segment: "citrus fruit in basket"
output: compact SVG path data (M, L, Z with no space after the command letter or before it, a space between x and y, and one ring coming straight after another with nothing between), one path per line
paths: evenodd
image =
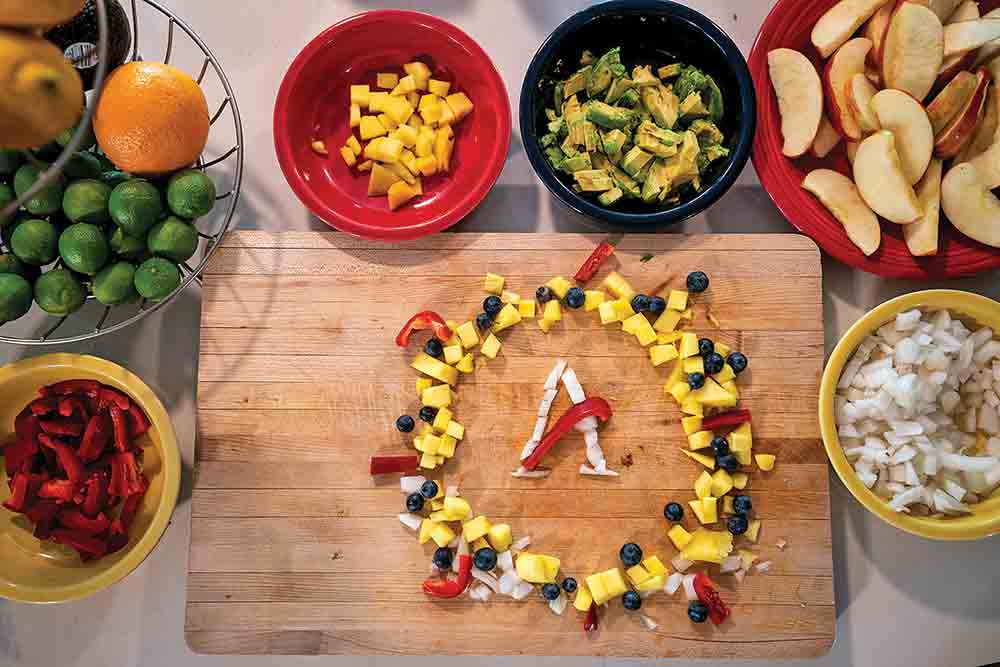
M75 123L80 118L84 97L80 77L70 63L64 59L59 49L44 39L33 35L0 28L0 147L24 149L40 146L51 141L61 132ZM0 7L6 8L10 3L5 2Z
M132 62L117 68L108 78L94 114L94 129L100 148L119 169L140 175L161 175L184 168L195 162L207 143L209 131L209 113L206 99L197 82L184 72L166 64L151 62Z
M65 269L56 269L43 274L35 281L34 290L35 300L43 310L51 314L61 316L70 314L80 308L85 302L86 292L84 288L71 272Z
M93 224L77 223L67 228L59 237L59 253L67 267L76 272L88 275L94 275L107 263L110 252L107 240L101 228Z
M198 245L198 235L193 226L174 216L170 216L165 220L155 225L149 232L147 242L149 250L155 255L169 259L175 263L185 262L196 252Z
M104 305L110 306L133 302L139 297L134 285L135 268L131 263L122 261L111 264L98 273L94 280L93 287L93 293L98 302Z
M84 0L4 0L0 5L0 26L42 28L52 26L70 20L84 7Z
M99 39L99 33L97 9L95 0L86 0L84 7L70 20L52 28L45 33L45 37L62 49L66 58L73 63L80 74L86 90L92 90L99 61L97 50ZM118 0L105 0L108 25L108 73L126 61L132 39L132 34L127 14Z
M162 199L159 190L147 181L139 179L132 179L117 185L112 192L109 201L109 208L111 217L124 233L137 238L143 238L151 227L159 220L163 213Z
M63 172L68 180L93 179L101 179L103 171L100 161L93 153L82 151L73 154L68 161L64 168Z
M200 170L190 169L176 173L169 179L167 189L167 202L169 207L176 215L191 220L208 214L215 207L216 189L213 181Z
M67 218L73 222L102 223L109 220L109 199L112 191L110 187L101 181L93 179L85 179L72 182L64 192L62 208Z
M20 151L9 149L0 149L0 175L11 175L16 172L22 161L22 157Z
M154 301L159 301L166 297L178 287L181 281L180 271L174 263L162 258L154 257L143 262L135 273L134 283L137 290L142 297Z
M15 200L15 196L13 189L8 185L0 183L0 210L3 209Z
M13 253L23 262L37 266L44 266L55 260L58 255L58 232L53 224L45 220L31 219L23 222L15 228L11 237L10 244Z
M0 274L0 324L15 320L27 313L31 306L33 297L31 284L22 276L14 273Z
M64 188L62 175L59 175L55 180L44 187L25 202L23 206L28 212L34 215L49 215L56 212L61 208ZM41 171L33 164L25 164L18 169L14 177L14 191L19 198L24 196L35 183L41 175Z
M147 253L147 246L143 239L139 239L128 235L123 232L121 228L115 230L110 239L110 246L112 251L119 256L132 259L137 258L144 258Z

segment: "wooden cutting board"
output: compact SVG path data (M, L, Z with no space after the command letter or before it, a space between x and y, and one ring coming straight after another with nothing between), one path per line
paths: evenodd
M418 411L410 351L395 347L392 339L402 323L417 310L432 309L457 320L479 311L485 271L506 275L508 288L525 296L556 274L571 276L601 237L564 234L445 234L398 246L377 245L338 234L237 232L225 240L205 273L198 394L198 432L186 627L187 642L197 652L227 654L457 654L750 658L813 657L827 652L835 636L835 622L827 465L818 428L816 402L824 352L820 257L814 243L799 235L628 235L611 263L641 291L682 284L689 270L708 272L713 287L696 300L694 328L748 354L751 369L741 380L743 404L754 412L755 450L779 455L774 473L753 473L749 487L763 527L757 553L774 564L768 574L752 574L740 586L729 575L716 577L733 609L732 619L719 629L688 622L683 594L646 599L642 610L661 624L651 633L615 602L596 633L586 638L576 610L555 617L539 597L520 602L496 596L485 604L465 598L433 603L419 592L433 552L396 520L404 502L395 476L374 480L367 472L371 454L412 452L392 426L397 415ZM679 453L684 440L677 409L661 390L669 365L654 369L634 339L582 312L570 314L546 337L532 321L502 334L504 349L495 362L479 356L475 374L461 379L456 415L468 434L444 473L481 514L512 524L516 538L530 534L535 549L562 557L564 574L578 577L615 566L621 544L634 540L666 562L675 555L660 511L667 500L689 501L699 466ZM584 459L580 435L560 444L550 459L555 471L547 480L512 479L519 451L532 430L545 376L558 356L569 359L589 394L610 399L616 412L600 439L617 479L583 478L576 471ZM552 415L569 406L563 391ZM709 308L722 330L709 323Z

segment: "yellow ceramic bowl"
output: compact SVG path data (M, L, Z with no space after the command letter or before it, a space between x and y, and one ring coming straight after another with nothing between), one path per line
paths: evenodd
M52 354L20 361L0 369L0 443L12 438L14 417L35 397L40 386L75 378L94 379L125 392L143 408L151 423L150 431L140 439L143 449L143 471L151 483L131 527L129 544L118 553L83 564L74 552L69 553L61 546L35 539L21 524L25 517L0 508L0 597L23 602L52 603L84 598L116 583L136 568L153 549L164 532L177 500L181 471L179 450L168 414L154 392L135 375L114 363L94 357L70 354ZM0 465L0 501L7 500L9 490L3 469Z
M934 311L947 309L970 324L975 323L1000 331L1000 303L979 295L955 290L928 290L905 295L883 303L858 320L846 333L835 348L827 364L822 378L819 402L819 415L822 435L828 456L838 475L857 500L870 511L888 523L909 533L936 540L971 540L983 538L1000 532L1000 494L994 493L991 498L972 506L972 514L964 517L941 519L918 517L896 512L889 508L886 502L869 489L858 479L839 442L833 404L837 384L844 367L860 343L881 326L895 319L898 313L916 308Z

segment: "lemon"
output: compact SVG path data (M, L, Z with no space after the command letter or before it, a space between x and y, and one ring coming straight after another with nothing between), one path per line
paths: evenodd
M43 310L54 315L67 315L77 310L84 304L86 297L86 291L70 271L63 269L56 269L43 274L35 281L34 290L35 300Z
M27 313L31 306L32 298L32 287L24 277L14 273L0 274L0 324L15 320Z
M59 253L67 267L76 272L94 276L106 264L110 254L108 243L101 228L93 224L77 223L65 229L59 237Z

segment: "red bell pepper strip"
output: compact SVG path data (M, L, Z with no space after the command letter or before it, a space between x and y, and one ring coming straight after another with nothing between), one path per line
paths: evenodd
M472 560L469 550L469 546L465 538L461 536L457 551L459 570L457 579L429 579L424 581L422 588L424 593L432 597L445 599L456 597L465 591L471 580Z
M3 506L7 509L14 512L25 512L28 507L29 499L29 476L25 473L18 473L13 476L11 487L11 494L6 501L3 502Z
M614 254L615 247L607 242L601 242L576 273L574 277L577 282L584 284L590 281L595 276L599 269L610 256Z
M98 538L84 534L79 531L62 529L55 529L51 531L50 539L55 542L63 544L75 548L84 557L99 558L103 556L107 553L107 546L104 541Z
M16 440L6 445L3 449L5 468L8 478L12 478L14 474L21 470L25 463L30 463L32 458L38 451L38 447L37 442L33 439L27 439L17 438Z
M128 411L130 432L133 438L137 438L143 435L149 431L151 425L149 420L142 409L133 402Z
M46 415L51 413L57 411L59 405L60 399L56 398L39 398L30 403L28 407L32 414L38 416Z
M50 535L54 518L58 510L59 506L54 500L48 499L37 499L25 513L26 517L35 524L33 534L38 540L47 540Z
M106 413L99 413L91 417L84 432L78 452L78 456L84 461L92 461L98 458L104 450L110 439L112 430L110 420Z
M44 433L52 436L79 437L83 432L84 428L84 424L76 420L61 418L53 418L51 419L39 419L39 425Z
M419 465L419 458L415 455L403 455L401 456L374 456L370 458L370 474L373 475L393 473L413 472L417 470Z
M83 500L80 504L81 511L88 517L95 517L107 506L107 499L108 479L106 474L102 473L92 473L89 477L86 483L84 496Z
M125 452L131 450L132 446L131 439L129 435L127 419L123 410L116 403L112 403L109 407L110 415L113 426L115 448L120 452Z
M86 468L74 450L69 444L52 437L44 433L38 435L39 442L41 445L55 452L59 465L66 473L69 480L74 483L81 481L86 477Z
M413 316L403 327L395 339L396 343L399 347L407 347L411 335L414 331L421 330L432 329L434 335L440 342L445 343L453 336L453 332L448 326L443 318L433 311L423 311Z
M544 455L565 435L572 430L574 425L588 417L594 416L605 422L611 417L613 413L609 404L603 398L589 398L567 410L549 431L544 434L540 442L531 455L521 463L526 470L535 470Z
M584 630L589 633L598 630L599 624L598 605L593 601L587 611L584 622Z
M76 483L68 480L49 480L44 482L39 486L37 494L40 498L50 498L60 503L73 502L76 488Z
M96 517L92 518L87 517L80 510L73 508L62 509L57 515L57 519L61 525L67 529L72 530L85 535L94 536L109 530L111 526L111 522L104 513L99 513Z
M122 534L127 535L136 514L145 492L145 491L131 495L122 503L122 508L118 517L111 522L111 533L114 535Z
M146 486L145 479L140 472L138 464L132 452L120 452L113 455L111 466L111 479L108 490L110 494L121 498L125 498L136 493L144 492Z
M720 625L731 613L729 609L726 605L717 591L714 584L704 572L699 572L694 579L694 588L699 600L708 607L710 619L714 625Z
M84 423L88 421L90 417L90 411L88 406L83 399L73 396L59 399L58 411L61 416L70 417L77 413Z
M110 387L102 386L99 391L98 400L99 407L103 408L112 405L117 405L123 411L127 411L131 406L131 401L129 397Z
M45 396L54 394L60 396L76 394L82 394L92 398L98 398L102 384L94 380L77 379L75 380L68 380L56 383L47 387L47 392L40 395Z
M702 430L713 430L718 428L738 426L744 423L751 422L752 418L751 411L747 409L734 409L719 414L704 418L702 422Z

